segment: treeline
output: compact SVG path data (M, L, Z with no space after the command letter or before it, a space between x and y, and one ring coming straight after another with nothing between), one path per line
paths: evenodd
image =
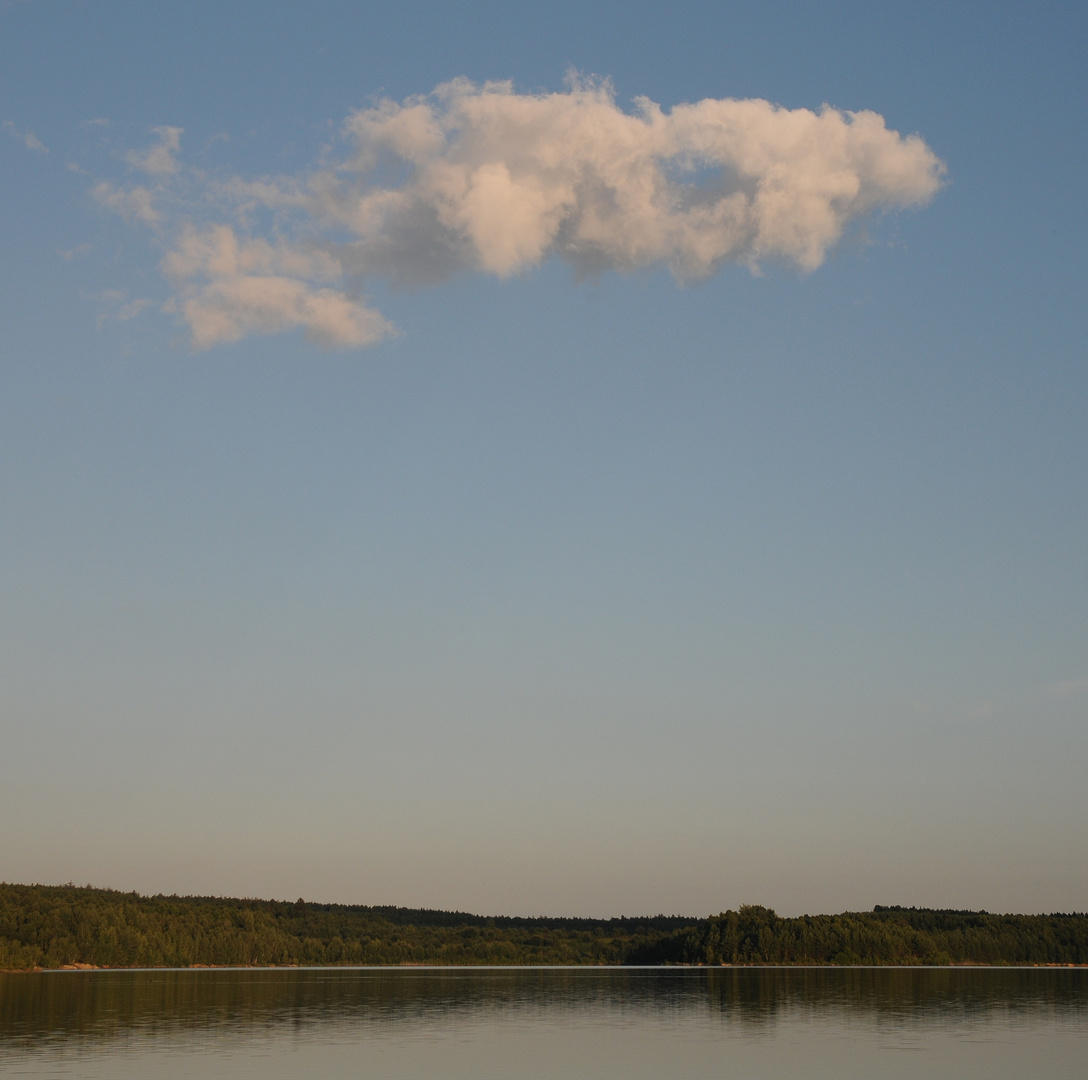
M0 969L57 968L78 963L100 967L141 967L432 964L436 965L799 964L1088 964L1088 916L1081 914L1026 916L881 907L869 912L781 918L769 909L750 905L703 920L673 916L607 919L487 917L431 910L198 897L150 896L86 887L0 884Z
M55 968L79 963L102 967L139 967L436 964L440 965L621 964L653 948L664 938L694 926L698 920L673 917L594 919L484 917L456 912L241 899L141 895L87 887L0 884L0 969Z
M779 918L771 909L749 905L708 919L689 932L672 935L670 957L678 962L713 965L722 964L944 965L955 964L1088 964L1088 914L994 915L986 912L948 911L878 906L871 912Z

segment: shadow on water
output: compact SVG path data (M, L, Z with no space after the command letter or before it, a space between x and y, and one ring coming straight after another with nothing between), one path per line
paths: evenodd
M288 1026L302 1033L343 1025L369 1025L377 1029L404 1021L427 1024L455 1020L594 1014L609 1020L716 1018L756 1033L771 1029L780 1018L832 1014L871 1020L924 1020L943 1023L1019 1017L1088 1020L1088 970L1017 969L763 968L336 969L87 971L0 974L0 1050L41 1048L67 1042L101 1044L199 1029L242 1035Z

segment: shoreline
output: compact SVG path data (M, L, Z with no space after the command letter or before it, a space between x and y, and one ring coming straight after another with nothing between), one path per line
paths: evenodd
M0 975L107 972L282 971L389 971L418 970L441 971L540 971L555 970L640 971L811 970L929 971L975 969L998 971L1053 970L1088 970L1088 963L992 964L970 961L942 964L837 964L812 962L791 964L757 963L686 964L680 963L648 964L436 964L421 962L408 962L393 964L272 964L236 965L193 964L185 966L109 966L78 963L54 967L0 968Z

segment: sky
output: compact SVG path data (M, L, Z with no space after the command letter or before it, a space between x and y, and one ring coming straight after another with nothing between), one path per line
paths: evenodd
M1088 268L1087 9L1076 3L723 3L132 2L0 3L0 880L541 915L706 914L752 902L792 915L897 904L1030 912L1088 909Z

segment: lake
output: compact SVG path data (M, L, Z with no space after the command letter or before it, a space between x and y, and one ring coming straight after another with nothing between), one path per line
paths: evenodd
M6 1078L295 1078L510 1080L713 1078L815 1078L1084 1079L1088 1074L1088 969L727 968L339 969L90 971L0 974L0 1073Z

